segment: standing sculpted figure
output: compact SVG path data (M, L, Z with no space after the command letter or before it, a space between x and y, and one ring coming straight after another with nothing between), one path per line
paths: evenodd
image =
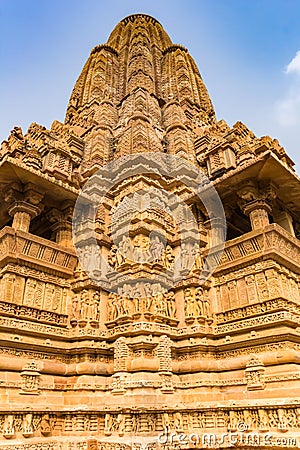
M85 288L81 293L81 317L82 319L87 320L89 317L89 294L87 290Z
M107 413L105 415L104 433L104 435L111 435L111 434L113 430L113 423L111 414Z
M198 315L203 316L204 316L204 299L202 286L201 288L200 286L196 288L196 299L198 311Z
M165 255L164 259L165 259L164 264L168 270L169 269L173 266L173 265L175 257L173 253L172 247L168 244L166 247L165 251Z
M185 301L186 317L197 317L199 314L199 310L197 302L194 294L190 288L187 288L185 292Z
M138 283L136 286L132 288L132 292L134 307L134 312L136 313L143 312L143 305L142 290L140 285Z
M113 266L114 270L119 264L118 263L117 256L118 250L115 244L113 244L110 251L108 258L108 262L112 268Z
M184 243L182 243L181 251L180 255L181 259L180 258L181 266L181 270L187 270L189 265L189 249L188 249L186 244Z
M199 249L199 247L195 245L191 248L190 255L194 263L193 266L196 269L201 269L202 265L202 258Z
M164 295L166 299L167 305L167 314L170 318L174 318L176 313L176 309L174 291L172 290L170 291L165 293Z
M164 250L165 250L163 242L160 240L158 236L154 236L154 237L151 241L150 246L151 262L158 262L161 260Z
M153 301L152 292L152 286L150 283L146 283L144 284L145 298L145 311L150 312L152 305Z
M29 413L25 415L23 419L22 430L22 434L25 435L29 435L33 433L33 429L32 424L33 415L30 413Z
M9 415L5 417L5 418L3 426L3 435L6 436L13 436L15 432L14 425L14 417L13 415Z
M162 414L162 424L165 431L165 433L169 433L169 432L171 428L171 420L170 422L169 414L165 412L165 413Z
M123 236L119 244L119 254L121 255L122 259L122 263L128 260L132 260L132 248L130 238L127 236Z
M118 298L118 294L111 292L108 297L108 301L110 306L109 310L110 312L109 316L109 320L114 320L119 317L120 313L119 306Z
M95 321L99 320L99 312L100 300L100 296L98 292L95 292L93 295L91 302L91 320Z
M204 316L207 317L210 315L210 303L209 294L207 290L208 289L204 289L203 294L203 308Z

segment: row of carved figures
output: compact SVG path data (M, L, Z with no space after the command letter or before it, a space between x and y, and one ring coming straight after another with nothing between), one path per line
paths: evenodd
M112 245L108 261L111 266L116 269L126 262L133 261L137 263L158 263L162 265L167 269L171 269L174 265L175 259L174 251L170 245L166 243L156 235L152 238L142 235L138 235L132 240L127 236L123 236L120 242ZM192 268L201 269L202 265L202 259L198 246L182 243L179 255L180 255L180 270L188 270Z
M26 278L12 273L5 273L0 282L0 287L2 295L2 300L5 302L13 302L39 309L57 312L59 313L63 311L66 301L66 289L52 283L48 283L30 277Z
M258 430L264 432L271 430L284 431L291 429L300 429L300 408L273 408L255 407L257 408L225 411L216 411L210 410L204 411L148 413L144 412L136 414L129 413L81 414L70 414L59 417L55 414L34 414L30 413L18 414L9 414L0 416L0 430L3 436L7 439L13 438L17 433L21 433L24 437L30 437L36 433L46 436L50 435L53 429L60 430L62 434L86 431L91 431L106 435L117 434L121 436L127 433L150 433L163 431L172 432L192 432L200 429L215 428L226 429L232 431L241 431L240 426L244 425L244 431Z
M207 290L200 287L195 288L187 288L184 293L185 303L185 318L195 318L200 316L207 317L209 316L211 311L210 304L209 295Z
M175 296L173 290L167 291L158 283L138 283L134 286L125 283L124 286L118 288L118 293L109 293L109 320L114 320L119 317L124 316L130 316L136 313L143 313L147 312L156 315L174 318L176 314Z
M72 301L72 319L87 321L99 322L100 317L100 295L97 291L91 294L87 289L83 289L80 294L75 294Z
M7 415L4 419L1 427L2 435L7 439L13 438L15 436L16 432L20 432L24 437L31 437L36 429L38 428L42 435L46 436L50 434L52 429L51 427L49 415L45 414L39 418L37 423L34 423L34 417L32 413L27 413L22 416L22 418L16 417L12 414Z
M136 314L148 313L173 319L176 317L176 310L175 295L173 290L166 290L160 283L140 282L133 285L125 284L117 289L117 292L110 292L108 295L108 321L114 320L120 317L129 316ZM72 302L71 320L98 322L100 319L100 296L99 292L91 292L84 288L80 293L74 294ZM185 314L185 318L209 317L211 313L210 301L208 291L201 287L193 288L186 288L184 292Z
M152 432L161 430L182 432L208 428L225 428L231 431L239 431L240 423L245 426L244 430L250 431L254 429L262 431L267 431L271 429L276 429L279 431L284 431L290 428L298 428L300 425L300 408L288 409L283 408L273 409L258 408L254 410L250 409L225 411L221 414L214 411L185 413L177 412L172 413L164 412L160 414L148 414L132 415L119 413L115 414L106 413L104 423L104 434L109 435L113 433L117 433L122 436L125 431L132 432Z
M123 236L121 240L117 245L113 244L108 256L108 262L112 270L116 270L123 265L127 263L131 264L133 263L142 264L146 263L151 264L159 264L168 270L173 270L176 264L176 270L183 271L189 271L192 269L200 270L203 265L202 257L197 246L189 245L183 242L178 256L179 260L175 262L175 256L174 251L170 245L166 244L156 235L152 240L148 236L138 235L131 241L130 237ZM87 245L77 248L81 269L89 273L94 273L94 271L101 273L104 269L101 265L101 259L100 250L96 244L91 246Z
M137 263L159 263L168 269L172 267L175 259L173 250L169 244L165 245L163 241L156 235L151 240L148 236L138 235L132 240L127 236L123 236L121 240L117 245L113 244L110 252L108 261L111 266L115 269L119 267L123 264L129 261Z

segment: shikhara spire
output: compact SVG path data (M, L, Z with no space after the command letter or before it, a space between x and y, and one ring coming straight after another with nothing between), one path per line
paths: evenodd
M130 16L120 22L112 32L106 44L95 46L74 87L67 110L66 124L79 124L85 129L90 130L88 140L92 147L102 147L102 156L98 150L85 154L85 165L91 157L94 160L101 157L105 160L123 155L141 151L165 151L168 146L168 152L193 158L193 142L195 138L195 129L202 128L215 123L215 114L208 94L194 61L184 47L173 44L159 22L149 16L141 15Z

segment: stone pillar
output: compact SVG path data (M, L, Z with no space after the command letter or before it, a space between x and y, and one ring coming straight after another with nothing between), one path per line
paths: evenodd
M251 224L252 230L257 230L265 227L270 224L268 215L271 211L271 208L267 202L261 199L257 199L244 205L242 209L245 214L249 216Z
M237 190L237 194L240 199L238 203L245 215L249 216L251 224L252 230L257 230L262 229L269 225L269 213L273 212L274 201L277 195L277 187L271 181L260 183L260 184L255 180L246 180Z
M51 229L55 234L55 239L57 244L67 247L73 247L72 234L72 215L73 211L72 207L68 207L61 211L57 209L53 208L48 214L48 218L52 224Z
M13 228L17 230L28 232L29 231L30 223L31 219L37 216L40 212L40 208L37 206L24 201L15 201L9 206L8 211L9 215L13 217L12 229Z
M54 231L56 238L56 243L63 246L68 247L72 246L72 224L66 220L62 220L55 223L51 226L51 230Z
M211 240L211 246L216 246L220 244L225 243L224 242L226 238L226 222L225 220L221 218L215 217L216 218L211 218L210 223L211 228L210 232Z
M282 211L278 212L273 212L273 215L274 221L287 231L293 236L295 236L295 232L294 230L292 218L290 214L286 211Z

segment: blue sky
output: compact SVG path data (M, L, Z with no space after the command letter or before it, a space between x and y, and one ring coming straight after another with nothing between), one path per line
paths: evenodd
M197 64L211 96L219 120L224 118L231 126L240 119L259 136L268 134L277 138L297 164L298 172L300 167L300 52L300 4L298 0L97 0L0 0L0 68L0 141L6 138L15 124L26 130L31 122L37 122L49 128L54 119L63 121L66 107L72 88L92 47L107 40L109 34L118 21L130 14L140 12L152 15L161 22L173 41L187 47Z

